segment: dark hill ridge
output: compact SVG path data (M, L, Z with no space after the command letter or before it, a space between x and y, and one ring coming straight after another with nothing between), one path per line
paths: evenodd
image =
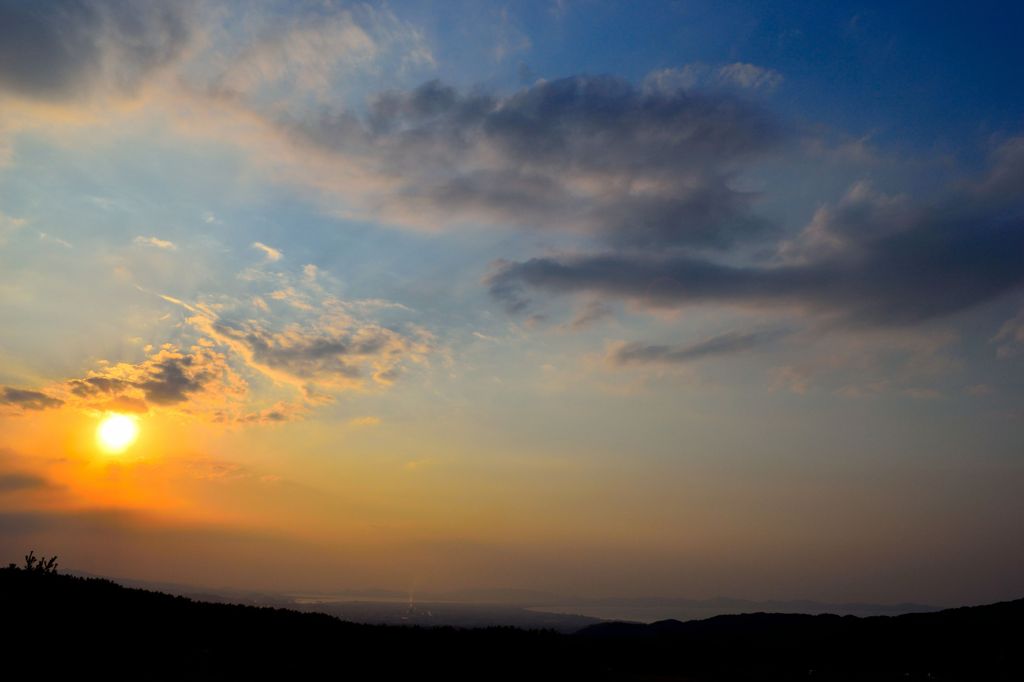
M1024 625L1024 598L984 606L960 607L925 613L909 613L896 616L882 616L860 617L851 615L772 613L759 612L734 615L721 615L706 619L683 622L672 618L648 624L636 623L610 622L591 625L579 631L579 635L591 637L656 637L660 636L681 637L701 635L760 633L767 627L786 631L812 628L825 632L839 628L869 631L893 631L927 627L933 635L971 625L985 625L994 621L1019 627Z
M105 679L160 680L292 679L313 674L331 679L397 679L424 678L490 680L737 680L742 679L897 680L1015 680L1024 679L1019 646L1024 634L1024 600L923 614L868 618L759 613L686 622L662 621L648 625L613 623L592 626L575 635L507 628L466 629L373 626L348 623L326 615L275 608L207 603L145 590L126 588L106 580L0 569L0 612L3 618L3 667L37 672L45 680L98 675Z

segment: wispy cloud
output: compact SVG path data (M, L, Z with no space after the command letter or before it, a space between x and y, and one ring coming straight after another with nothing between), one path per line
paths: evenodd
M721 66L717 69L716 76L720 82L729 83L746 89L765 90L771 91L778 87L784 80L783 75L774 70L748 63L737 62Z
M281 260L284 254L279 250L269 246L261 242L252 242L251 247L260 251L263 253L267 262L275 262Z
M150 236L146 237L142 236L136 236L132 242L137 245L154 247L159 249L172 251L177 250L177 246L171 241L160 239L154 236Z
M694 343L682 345L658 345L633 342L620 345L610 354L610 360L617 365L658 364L678 364L691 362L711 357L733 355L750 351L766 346L785 335L786 331L778 329L742 332L736 331L723 333Z
M688 64L681 67L660 69L652 72L645 77L643 85L646 91L668 93L685 91L703 87L722 88L733 88L741 90L772 92L785 80L781 73L768 68L748 63L736 62L717 66L699 63Z
M411 365L425 364L436 343L431 332L411 323L386 326L367 318L382 309L405 313L411 312L407 307L381 300L351 301L338 298L324 289L324 277L309 278L309 269L303 269L302 274L294 276L284 271L260 271L259 283L269 289L266 293L235 299L216 297L216 306L202 301L188 303L167 295L162 298L189 311L187 322L206 339L249 368L279 383L300 390L304 404L321 402L311 389L318 386L329 391L360 389L389 386ZM268 412L262 419L273 419Z
M40 232L39 237L40 241L44 242L65 248L73 248L73 245L67 241L44 232Z

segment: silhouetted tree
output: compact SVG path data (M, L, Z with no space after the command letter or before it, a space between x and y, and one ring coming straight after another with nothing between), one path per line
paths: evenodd
M57 574L57 556L55 555L48 559L45 557L35 557L33 549L25 557L25 564L24 569L28 572L47 574Z

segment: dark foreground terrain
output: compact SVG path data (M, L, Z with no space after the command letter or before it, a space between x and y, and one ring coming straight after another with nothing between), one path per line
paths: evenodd
M9 679L16 670L41 680L92 678L142 680L295 679L306 675L324 679L638 680L1024 680L1021 644L1024 640L1024 600L922 614L868 618L757 613L686 622L663 621L649 625L607 623L588 627L573 635L509 628L461 629L357 625L325 615L279 609L200 602L156 592L126 588L106 580L10 568L0 569L0 615L3 619L0 674Z

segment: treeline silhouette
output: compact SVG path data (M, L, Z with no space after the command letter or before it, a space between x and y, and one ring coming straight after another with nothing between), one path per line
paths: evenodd
M592 626L572 635L507 628L460 629L362 625L345 622L327 615L276 608L208 603L146 590L126 588L108 580L58 574L56 557L37 559L30 552L24 565L0 569L0 613L3 619L4 667L34 671L45 679L73 679L97 675L104 679L173 680L295 679L314 675L325 679L602 680L1024 680L1021 644L1024 633L1024 600L924 614L863 618L830 615L750 614L687 622L663 621L649 625L610 623Z

